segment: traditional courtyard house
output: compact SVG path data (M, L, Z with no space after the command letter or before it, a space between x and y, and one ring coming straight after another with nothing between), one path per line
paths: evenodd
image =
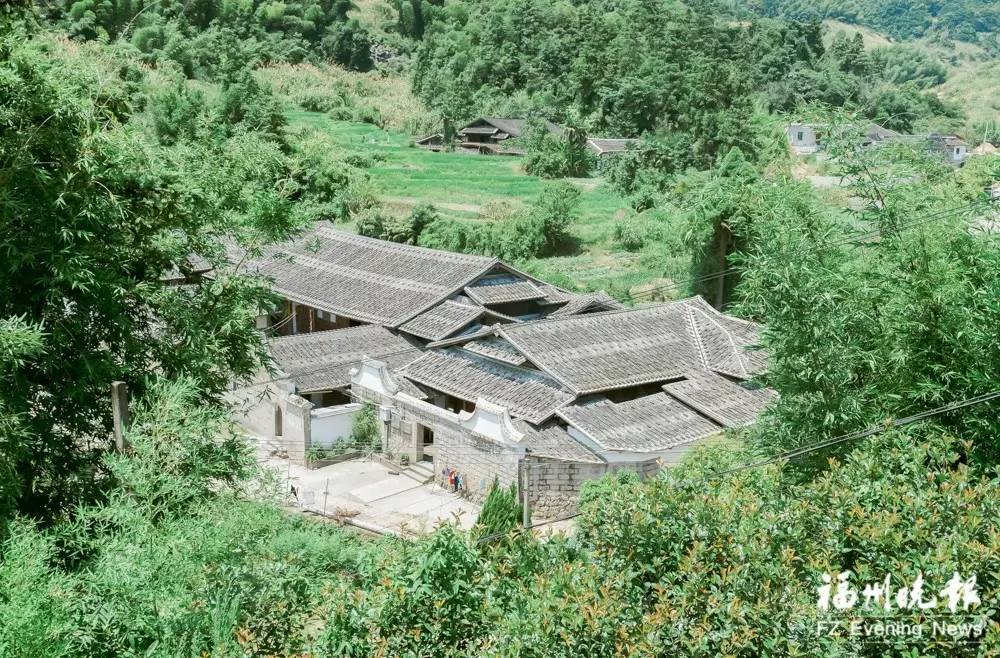
M502 484L519 482L538 515L549 517L572 511L582 482L625 467L646 474L675 462L696 444L721 436L726 429L750 425L775 395L769 390L756 389L746 382L764 369L764 354L753 349L759 332L756 325L720 313L698 297L679 302L577 316L552 315L540 321L495 326L430 343L426 353L399 369L380 359L364 359L352 376L352 393L359 399L371 400L383 409L385 451L393 456L407 455L410 461L430 461L438 481L459 485L471 498L482 498L495 478Z
M278 247L254 264L257 271L271 278L273 289L285 302L259 324L275 335L289 335L372 324L394 329L426 341L439 340L479 325L536 319L585 302L582 312L614 308L620 305L609 297L575 296L512 268L495 258L442 251L384 241L343 232L322 223L303 236Z
M522 119L483 117L475 120L459 129L457 133L460 148L487 154L499 154L522 155L526 152L523 147L513 145L512 140L527 136L531 128L531 124L528 120ZM560 126L546 120L543 125L551 133L559 135L565 130Z
M320 224L309 233L270 252L252 266L272 279L272 288L285 299L275 313L259 318L277 374L260 372L256 385L240 388L238 420L251 431L284 447L297 460L313 445L328 445L343 438L360 406L350 399L348 371L366 357L383 359L394 368L414 360L428 343L484 331L486 327L619 308L620 304L603 293L573 295L520 272L494 258L453 253L388 242L346 233Z

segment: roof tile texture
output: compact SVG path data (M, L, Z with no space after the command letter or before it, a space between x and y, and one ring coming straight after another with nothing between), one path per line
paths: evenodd
M271 256L258 264L260 273L273 277L275 291L293 301L356 320L389 326L397 326L469 284L496 263L496 259L413 247L349 234L319 223L306 234L272 252Z

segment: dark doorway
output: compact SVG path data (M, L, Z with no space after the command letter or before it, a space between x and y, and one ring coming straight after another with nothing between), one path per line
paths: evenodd
M435 450L434 447L434 433L432 429L426 426L420 425L418 434L420 461L429 462L433 462Z

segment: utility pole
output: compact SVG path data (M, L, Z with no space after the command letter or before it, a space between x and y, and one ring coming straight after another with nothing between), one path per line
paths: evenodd
M527 528L530 523L530 510L529 489L530 477L528 469L529 465L527 461L523 461L521 470L522 476L522 486L521 490L522 496L522 527Z
M325 484L324 493L324 497L323 514L325 518L327 511L327 502L329 490L329 479L327 477Z
M128 428L130 424L129 401L127 386L124 381L115 381L111 383L111 396L113 420L113 431L116 450L122 453L127 447L125 436L125 432Z

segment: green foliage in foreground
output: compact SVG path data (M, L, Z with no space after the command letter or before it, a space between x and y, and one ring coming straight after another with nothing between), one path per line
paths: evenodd
M0 288L0 318L20 318L43 331L41 349L14 355L16 366L0 388L0 404L10 414L19 414L22 430L11 439L17 478L7 485L17 490L20 510L49 520L67 511L77 500L98 496L102 481L97 457L110 441L109 384L123 379L136 396L153 377L191 377L207 395L224 390L232 379L256 373L265 355L252 319L274 299L265 281L237 267L226 271L227 255L248 253L294 232L292 165L272 135L245 121L248 115L232 116L220 129L158 143L135 116L146 101L141 71L133 62L114 60L101 51L61 49L56 41L41 34L30 39L20 26L0 34ZM198 276L194 262L216 271L211 281Z
M994 625L979 646L944 638L934 645L913 637L890 638L888 645L816 633L817 620L839 618L840 612L821 613L815 604L822 574L851 569L858 583L881 582L887 573L896 587L911 583L920 571L935 594L956 571L967 577L975 572L982 607L973 614L995 614L1000 572L999 479L995 470L969 465L969 447L931 426L872 439L814 481L802 483L775 466L707 482L699 478L746 457L717 447L701 453L688 464L644 484L628 473L587 486L577 537L543 542L525 538L478 544L450 525L417 542L362 539L318 523L288 517L268 502L246 503L241 482L217 480L219 472L240 473L254 466L248 450L229 440L221 416L199 410L188 385L159 387L137 415L130 454L109 458L108 467L122 485L103 506L81 508L64 523L47 531L19 521L4 545L0 572L0 655L13 657L252 656L258 655L531 657L760 655L761 646L780 656L881 656L913 649L927 656L962 656L1000 649L1000 635ZM901 620L918 621L919 611L895 612ZM854 613L873 620L884 613L878 609ZM515 507L504 505L507 527Z

